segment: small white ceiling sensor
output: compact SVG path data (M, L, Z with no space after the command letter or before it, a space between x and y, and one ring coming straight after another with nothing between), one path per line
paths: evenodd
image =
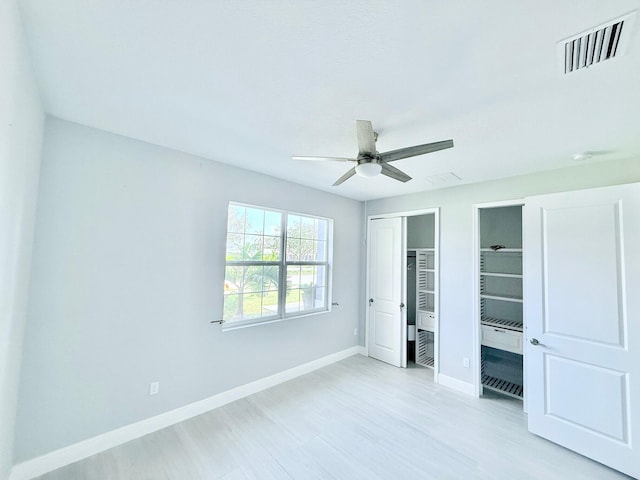
M584 161L589 159L592 158L593 155L591 153L585 152L581 152L573 155L572 157L574 161Z

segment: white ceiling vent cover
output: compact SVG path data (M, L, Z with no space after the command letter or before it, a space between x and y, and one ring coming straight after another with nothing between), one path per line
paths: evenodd
M440 187L457 183L461 182L461 178L452 172L447 172L430 176L425 178L425 181L434 187Z
M559 66L562 73L566 74L590 67L621 55L626 51L627 41L630 37L632 24L635 19L636 11L630 13L566 39L558 43L558 54Z

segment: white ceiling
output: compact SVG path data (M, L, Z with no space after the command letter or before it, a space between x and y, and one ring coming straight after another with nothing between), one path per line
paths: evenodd
M640 0L614 0L359 1L261 0L222 1L198 0L20 0L34 65L47 112L54 116L361 200L432 189L425 177L452 171L467 183L572 165L574 152L605 151L588 162L640 156L640 39L637 21L626 55L565 77L557 71L556 42L640 7ZM393 163L415 179L404 184L382 176L367 180L356 176L337 188L330 185L350 167L342 163L293 162L290 155L356 156L355 119L370 119L379 135L378 150L382 152L406 146L453 138L455 148Z

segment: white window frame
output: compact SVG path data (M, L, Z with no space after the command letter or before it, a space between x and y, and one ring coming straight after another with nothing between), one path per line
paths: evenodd
M331 312L332 301L333 239L333 219L313 214L285 210L233 201L229 201L227 208L227 223L230 206L236 206L274 212L281 214L280 243L279 261L226 261L227 247L227 240L225 239L225 275L227 266L279 266L278 291L278 313L274 315L233 321L222 320L223 331L265 324L296 318ZM300 216L322 220L327 222L327 238L326 262L315 261L287 261L286 255L287 249L287 221L290 216ZM326 267L326 282L324 300L324 305L320 307L306 310L287 313L286 308L287 284L287 266L298 266L314 265ZM225 234L227 239L229 234L229 225L225 222ZM224 312L220 318L224 318Z

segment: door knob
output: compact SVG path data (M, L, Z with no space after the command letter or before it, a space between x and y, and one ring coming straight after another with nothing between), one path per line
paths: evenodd
M405 304L404 303L400 303L400 307L401 309L405 307Z
M374 299L372 298L369 299L369 303L370 307L374 302Z
M545 346L539 342L536 338L532 338L531 340L530 338L530 343L535 346Z

